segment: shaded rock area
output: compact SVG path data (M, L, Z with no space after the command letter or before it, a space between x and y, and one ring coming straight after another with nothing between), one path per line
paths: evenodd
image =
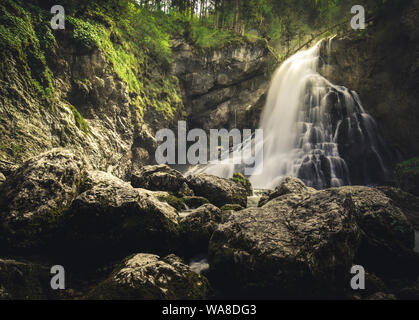
M160 201L145 190L133 188L130 184L104 172L90 172L88 180L93 186L78 196L72 203L68 210L62 215L61 224L63 241L68 249L77 252L77 259L84 257L89 260L120 257L135 250L151 250L155 252L170 252L174 248L178 230L177 212L169 205Z
M241 184L234 181L205 174L198 174L187 177L188 184L195 194L196 195L206 197L210 202L219 207L221 207L226 204L238 204L244 207L247 207L247 191Z
M81 157L69 151L61 149L55 149L31 159L26 162L9 176L2 186L0 197L0 208L1 230L0 234L3 250L33 251L49 245L58 227L57 219L64 211L68 209L72 202L77 196L80 190L82 182L86 174L86 168Z
M34 263L13 260L11 259L0 259L0 300L25 300L29 299L33 300L56 299L60 297L58 292L51 289L50 282L50 270L44 266Z
M185 176L166 166L145 167L141 176L146 181L140 185L154 190L133 187L131 182L124 181L110 173L95 170L76 153L62 149L54 149L29 160L9 174L0 189L1 200L0 231L1 238L0 265L0 299L141 299L278 298L412 299L419 297L419 286L416 280L419 273L419 255L414 252L414 231L409 221L416 224L417 198L394 187L341 187L317 191L307 187L298 179L286 177L274 191L259 193L267 196L260 207L245 208L248 192L240 182L205 175ZM50 288L50 269L58 260L66 268L67 290L54 292ZM350 287L352 265L362 265L366 271L366 290L354 292ZM179 186L187 185L194 195L176 195ZM190 268L185 261L191 261Z
M209 261L211 268L211 279L229 297L280 298L347 297L352 294L349 284L351 265L358 264L364 266L367 271L375 273L393 285L395 291L403 280L414 284L419 271L419 256L412 250L414 242L414 232L401 210L397 207L380 191L365 187L342 187L313 192L308 192L303 188L292 193L286 193L273 199L260 208L249 208L229 216L224 224L220 225L211 238L209 249Z
M207 252L209 241L213 233L221 222L222 220L222 213L220 209L213 205L209 204L206 204L194 210L187 216L180 221L181 233L183 239L182 244L189 255L200 254L198 253Z
M142 188L150 190L167 191L180 195L192 196L193 192L189 188L186 182L186 180L181 173L171 168L167 165L157 165L155 166L145 166L133 174L131 178L131 183L133 187L138 188Z
M381 186L377 188L393 201L394 205L395 205L401 209L410 223L411 223L415 230L419 230L419 197L413 195L400 189L392 187Z
M141 300L171 300L175 299L190 300L202 299L206 297L209 291L209 285L206 278L191 271L189 267L183 263L181 259L175 255L171 255L161 258L159 256L150 254L136 254L125 259L123 263L114 270L111 276L96 287L86 297L90 299Z

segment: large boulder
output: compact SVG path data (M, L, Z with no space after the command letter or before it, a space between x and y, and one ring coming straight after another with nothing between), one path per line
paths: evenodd
M358 252L356 260L366 268L374 272L377 276L384 277L409 277L415 280L419 272L419 256L413 251L415 238L414 231L401 209L396 206L392 200L383 193L373 188L363 187L343 187L333 189L340 194L350 194L353 204L358 216L357 223L361 231L362 240Z
M311 193L315 191L315 189L308 187L299 179L291 177L287 177L282 180L280 184L272 191L267 194L263 195L259 201L258 206L261 207L270 201L283 195L293 193L297 194L302 193Z
M57 220L77 196L85 175L85 166L81 158L70 151L59 149L54 149L29 160L10 175L1 187L0 202L1 242L5 251L13 250L30 252L53 244L51 240L57 228Z
M182 232L182 248L190 255L207 252L209 241L213 233L221 222L222 218L222 213L220 209L211 204L206 204L194 210L188 215L181 220L180 224Z
M156 255L148 254L136 254L129 257L119 266L114 271L110 277L98 285L88 294L87 298L92 299L111 300L115 299L120 300L188 300L205 299L209 291L209 285L206 278L193 272L188 266L184 264L180 258L174 255L170 255L162 258Z
M211 274L216 285L234 296L239 292L246 296L274 298L306 297L344 297L350 295L350 269L353 264L362 264L367 270L383 276L396 276L388 274L390 270L410 274L412 279L419 271L417 256L413 251L413 231L399 208L392 205L390 200L380 191L365 187L343 187L314 192L286 193L270 201L261 208L251 208L231 214L225 223L219 226L212 236L209 247L209 258Z
M161 165L155 165L145 166L140 169L133 174L131 178L131 183L133 187L146 189L156 191L168 191L177 194L185 195L189 196L193 195L193 194L187 185L186 180L181 173L169 167L168 165L163 164Z
M80 258L91 259L109 259L124 256L136 250L144 250L148 252L167 252L174 248L178 233L178 215L174 208L166 203L160 201L149 191L142 189L135 189L130 184L104 172L94 171L88 173L84 186L86 190L77 197L63 216L61 223L63 227L62 233L63 241L68 249L66 255L72 255L77 254Z
M188 184L195 194L206 198L213 204L219 207L221 207L226 204L238 204L244 207L247 207L247 191L241 184L231 180L205 174L198 174L196 175L192 175L187 178Z

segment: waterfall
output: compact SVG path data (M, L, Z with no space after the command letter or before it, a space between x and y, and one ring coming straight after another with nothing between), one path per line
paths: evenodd
M274 188L285 176L299 177L307 185L318 189L353 184L369 184L382 183L391 179L391 168L392 155L379 133L376 122L364 109L357 93L344 87L335 85L319 74L318 69L321 62L320 51L323 41L319 41L314 47L297 53L285 61L275 72L268 93L266 105L261 116L260 127L264 132L263 151L263 169L260 174L249 177L252 183L256 188ZM224 177L229 177L241 168L230 161L225 161L221 164L205 166L204 172ZM326 45L327 51L330 51L331 39ZM261 148L256 146L256 152L260 152Z

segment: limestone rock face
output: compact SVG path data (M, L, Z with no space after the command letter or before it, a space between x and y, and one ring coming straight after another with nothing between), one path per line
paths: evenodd
M58 217L66 210L77 196L85 174L85 165L81 157L69 151L61 149L55 149L33 158L24 163L20 168L13 172L2 186L2 191L0 195L0 207L1 233L4 249L31 250L46 246L56 230Z
M221 207L226 204L238 204L244 207L247 207L247 190L240 184L231 180L205 174L190 175L187 179L189 187L194 191L195 195L205 197L213 204L219 207Z
M213 233L221 222L222 217L222 213L220 209L211 204L206 204L192 211L189 215L182 219L180 223L182 232L183 248L186 249L189 254L207 253L209 241Z
M114 271L112 275L106 280L93 289L88 298L93 299L154 300L189 300L204 299L207 295L209 291L209 286L206 278L191 271L189 267L183 263L181 259L175 255L171 255L161 258L156 255L139 253L129 257L118 267Z
M174 53L175 61L173 68L173 72L181 81L184 91L184 103L191 120L191 126L207 129L218 128L257 128L259 117L265 102L265 95L269 86L269 79L263 74L268 62L268 51L263 42L259 42L234 45L218 50L199 54L188 44L181 40L173 41L172 49Z
M233 295L237 292L245 292L247 296L280 297L345 296L350 275L350 269L353 264L361 264L368 270L384 275L389 275L389 271L395 268L414 277L418 272L418 256L411 250L414 241L413 231L400 209L392 205L390 200L380 191L365 187L343 187L314 192L287 193L272 200L260 208L251 208L231 214L225 223L219 226L212 236L209 247L209 261L214 277L222 287ZM380 263L373 263L377 257Z
M173 207L159 200L149 191L142 189L135 189L129 184L107 173L99 172L89 172L85 187L87 190L81 193L72 203L62 220L64 242L73 251L89 257L110 258L119 257L134 250L165 251L173 247L177 236L178 222L178 215Z
M136 187L155 191L168 191L172 192L176 194L183 194L189 196L194 195L187 185L186 180L181 173L171 168L167 165L156 165L154 166L145 166L133 174L131 178L131 182L132 186Z

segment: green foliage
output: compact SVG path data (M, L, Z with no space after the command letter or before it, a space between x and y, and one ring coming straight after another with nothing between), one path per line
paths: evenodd
M83 117L74 106L71 106L71 107L76 125L77 125L77 127L85 133L89 133L88 123L86 121Z
M20 70L30 79L30 83L39 95L49 101L54 91L54 87L52 79L52 73L47 64L46 57L46 52L53 52L56 47L56 41L50 29L45 26L48 22L46 13L36 7L30 7L31 11L22 7L22 3L17 1L5 0L0 6L0 49L3 55L9 53L20 62L19 66L24 70ZM2 71L7 72L4 68Z
M166 202L173 207L178 211L186 210L185 209L185 204L183 200L173 195L169 195L161 199Z
M100 47L100 39L98 31L100 31L97 28L87 21L82 20L74 17L68 16L66 20L72 29L72 38L77 44L83 48L90 49L95 49Z
M242 185L246 190L249 195L253 194L253 190L250 182L248 178L247 178L241 173L234 173L232 178L230 179Z
M239 43L243 42L244 38L233 32L229 30L219 29L212 27L207 26L203 24L197 24L193 24L192 28L193 40L197 47L201 49L220 49L228 45L235 43Z

